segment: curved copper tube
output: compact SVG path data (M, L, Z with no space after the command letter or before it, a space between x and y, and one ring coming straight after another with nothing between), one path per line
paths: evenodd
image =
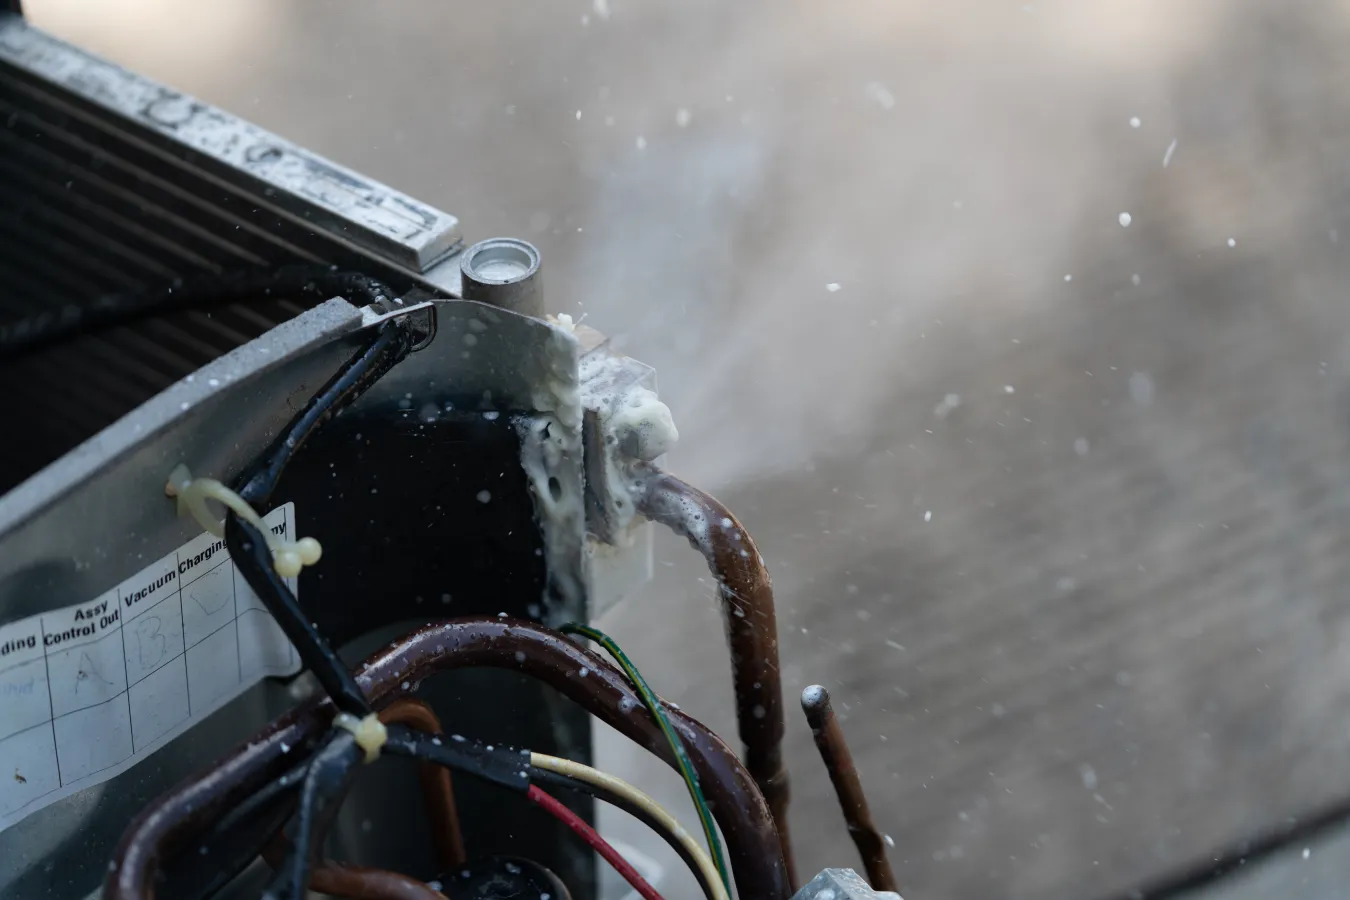
M334 713L330 705L322 718L317 716L313 704L282 717L244 744L237 747L209 769L184 781L145 808L124 833L105 879L103 895L108 900L154 900L155 877L161 860L202 834L215 821L263 785L287 772L295 749L313 750L316 738Z
M421 762L418 767L422 793L426 801L438 866L443 871L461 866L467 859L450 772L447 768L428 762ZM416 698L404 696L395 699L379 712L380 720L386 724L398 723L408 725L431 734L443 733L440 720L428 704Z
M794 889L797 881L787 818L790 790L781 745L785 732L774 599L769 573L753 540L735 516L715 498L671 475L652 469L637 507L642 514L684 536L704 556L719 585L732 664L738 726L747 768L769 805L778 832L780 845Z
M330 860L321 860L316 864L310 880L310 888L313 892L357 900L446 900L445 895L424 883L398 872L382 869L355 866ZM291 845L281 832L277 832L263 849L262 857L274 869L282 864Z
M874 825L858 773L838 720L833 710L828 691L821 685L811 685L802 692L801 703L815 741L836 792L848 830L860 854L872 888L876 891L897 892L896 880L887 858L884 838Z
M491 667L521 671L548 684L673 767L676 763L662 732L622 674L603 659L553 631L530 622L500 618L466 618L423 627L372 656L360 669L356 679L374 704L401 694L403 681L416 683L436 672L467 667ZM160 859L186 846L229 807L288 769L291 748L312 747L335 713L327 700L290 712L202 774L183 783L148 806L123 835L104 885L104 900L152 900ZM757 900L786 900L792 893L773 820L762 795L733 752L705 726L671 707L666 714L684 743L724 836L739 895Z

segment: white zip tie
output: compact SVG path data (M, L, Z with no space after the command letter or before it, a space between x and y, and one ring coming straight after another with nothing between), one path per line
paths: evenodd
M297 577L304 566L314 565L322 557L322 546L315 538L307 537L294 541L284 540L276 536L252 507L235 492L216 480L209 478L193 478L186 466L180 464L170 473L166 488L166 495L176 498L178 514L190 513L203 529L217 537L224 537L223 520L215 517L207 505L207 500L215 500L231 510L262 533L273 556L274 568L281 577Z
M350 713L342 712L335 716L332 723L334 727L349 731L354 737L358 746L364 750L366 764L373 763L379 758L380 752L388 737L387 728L380 720L377 713L373 712L360 719Z

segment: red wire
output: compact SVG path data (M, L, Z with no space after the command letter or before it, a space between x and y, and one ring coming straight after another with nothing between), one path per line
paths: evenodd
M528 790L528 797L565 824L578 835L615 869L645 900L664 900L661 896L630 863L626 860L586 822L562 803L535 785L531 785Z

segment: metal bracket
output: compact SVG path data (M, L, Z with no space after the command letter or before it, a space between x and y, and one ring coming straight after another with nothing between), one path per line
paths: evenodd
M409 316L409 326L416 337L412 352L418 352L431 344L436 334L436 301L429 300L393 308L388 311L382 311L372 306L361 307L361 329L377 327L387 321Z

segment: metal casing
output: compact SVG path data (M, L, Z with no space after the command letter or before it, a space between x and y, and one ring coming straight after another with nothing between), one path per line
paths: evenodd
M336 265L379 277L406 297L454 297L459 291L458 222L451 217L224 113L55 40L10 13L0 12L0 320L192 274L300 263ZM520 461L520 423L554 413L549 400L576 378L576 343L540 321L454 299L436 303L437 335L303 450L279 488L278 501L296 503L301 531L320 535L329 548L326 564L301 579L300 602L357 657L394 629L446 615L486 612L555 619L585 617L582 517L548 563ZM337 298L310 311L281 300L173 317L77 341L0 368L0 420L23 429L23 439L0 442L0 624L95 595L195 533L162 494L167 462L228 481L340 364L374 316ZM290 685L265 681L116 779L51 805L0 835L0 894L17 899L84 895L98 885L109 850L130 817L151 798L307 695L304 678ZM422 695L482 735L588 759L590 726L581 714L559 706L538 685L501 673L464 673L427 686ZM423 871L418 804L388 799L414 796L410 771L375 772L353 796L333 834L353 859ZM537 828L465 785L465 806L496 810L475 823L474 851L495 852ZM536 833L541 859L581 890L593 883L593 864L553 825ZM547 475L581 501L580 421L574 446ZM495 502L461 502L487 490Z

